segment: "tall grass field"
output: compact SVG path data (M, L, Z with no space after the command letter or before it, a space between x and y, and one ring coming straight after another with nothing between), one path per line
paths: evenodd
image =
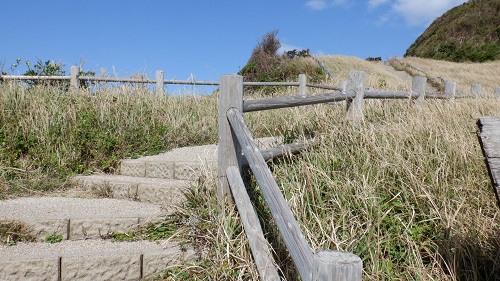
M313 137L321 140L320 144L297 155L276 160L268 164L313 250L330 249L352 252L363 259L363 280L498 280L500 273L500 215L477 136L477 117L499 115L500 99L488 98L445 100L427 100L421 105L409 100L365 100L364 120L356 125L345 121L345 106L339 103L248 113L243 116L254 136L284 136L287 141ZM0 199L40 195L69 188L68 180L72 175L99 172L114 173L121 158L154 154L177 147L217 143L217 93L209 96L157 96L148 91L111 89L92 94L86 92L62 93L56 89L41 87L30 89L16 85L0 84ZM207 171L186 195L188 199L169 220L179 225L177 237L193 245L201 253L199 259L166 269L157 280L260 280L236 210L229 207L218 213L216 198L216 176ZM283 245L257 184L250 175L248 188L281 274L285 280L299 280L291 260ZM406 82L397 81L395 86L383 84L391 89L407 89ZM296 89L283 89L278 95L294 95ZM378 77L374 82L374 87L381 81Z

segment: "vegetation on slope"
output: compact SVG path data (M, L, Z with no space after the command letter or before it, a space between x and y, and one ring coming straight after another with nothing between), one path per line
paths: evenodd
M500 217L477 138L475 122L477 117L497 114L500 101L493 99L475 99L451 102L428 100L417 108L411 101L365 101L365 121L356 126L344 122L345 107L340 104L321 105L248 113L244 117L255 136L284 135L293 139L311 135L324 138L322 144L299 155L269 164L312 249L335 249L353 252L363 259L365 280L493 280L500 275L500 264L498 260ZM42 187L59 188L68 175L81 171L113 170L117 163L105 159L154 153L173 147L217 142L217 96L203 97L173 97L152 95L146 91L113 89L92 96L85 92L65 93L50 88L36 87L30 89L0 84L0 186L3 197L13 196L21 192L34 193ZM206 254L193 263L169 268L160 279L171 280L259 280L239 217L233 209L226 209L222 215L217 213L216 176L208 171L188 195L189 200L176 215L179 237L193 243ZM268 240L276 252L275 258L286 280L298 280L292 263L282 244L256 183L252 181L249 188ZM338 71L347 71L358 68L347 63ZM291 95L297 93L285 90L274 95ZM386 82L392 90L392 78Z
M217 138L216 117L212 114L217 106L214 98L206 97L175 97L151 95L150 91L126 89L114 89L91 94L85 91L77 93L63 92L54 87L34 86L29 88L19 85L0 84L0 198L53 189L62 186L69 175L100 171L114 172L121 158L155 154L175 147L196 144L215 143Z
M240 70L239 74L244 76L245 81L264 82L297 81L299 74L306 74L309 80L313 82L318 82L324 78L321 68L310 57L309 50L292 50L280 55L278 51L281 45L280 41L276 38L278 31L272 31L262 36L262 38L254 49L250 58L245 66Z
M306 133L324 137L321 145L299 155L269 163L281 189L313 250L329 249L353 252L362 258L364 265L363 280L495 280L500 273L500 263L497 258L500 241L498 234L500 230L499 212L475 131L477 117L496 113L500 104L498 100L475 99L450 102L430 100L418 107L408 101L365 101L365 121L355 127L343 121L345 110L342 105L321 105L282 110L280 114L272 117L278 123L292 124ZM259 280L239 217L234 209L226 209L222 216L217 215L215 175L207 174L200 187L193 187L189 202L180 213L189 223L180 229L201 247L208 249L207 255L194 263L167 270L161 278L167 280L206 280L208 275L215 280ZM249 190L267 238L275 252L275 259L285 280L298 280L293 264L283 245L257 184L252 179ZM270 116L261 116L263 123Z
M463 62L467 61L476 62L482 62L500 59L500 19L498 16L500 13L500 0L494 0L489 1L480 0L472 0L450 10L433 22L427 29L407 50L405 56L411 56L458 62Z
M413 57L406 57L397 59L401 61L428 73L431 78L441 80L436 77L439 77L447 81L457 82L457 92L466 94L471 92L471 85L476 83L481 84L483 94L493 94L496 87L500 86L500 60L480 63L459 63ZM418 73L418 75L422 75L422 73Z

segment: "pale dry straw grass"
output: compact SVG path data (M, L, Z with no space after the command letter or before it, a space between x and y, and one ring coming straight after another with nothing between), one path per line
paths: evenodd
M334 81L329 81L327 82L337 86L341 80L348 80L348 72L354 70L367 72L366 73L365 89L373 88L380 90L411 90L411 78L403 74L399 75L395 74L395 72L389 68L387 68L384 62L372 62L353 57L335 55L330 55L326 56L321 56L320 59L331 71L334 76Z
M482 92L485 94L493 94L496 86L500 86L500 61L495 61L480 63L458 63L438 60L426 59L414 57L407 57L399 59L430 74L435 77L441 77L448 81L457 82L457 93L467 94L471 92L471 84L477 83L482 85Z

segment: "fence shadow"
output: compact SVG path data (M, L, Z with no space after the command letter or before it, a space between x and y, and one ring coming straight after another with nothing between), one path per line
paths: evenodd
M498 229L487 239L490 243L482 244L477 234L474 230L466 234L452 234L450 228L443 230L441 241L438 241L438 251L443 260L442 267L452 276L456 276L456 280L464 281L477 280L493 281L498 279L500 275L500 229ZM490 248L485 246L490 244Z

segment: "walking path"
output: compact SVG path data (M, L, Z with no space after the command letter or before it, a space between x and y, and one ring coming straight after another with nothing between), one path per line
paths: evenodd
M32 243L18 243L14 246L0 245L0 280L136 280L155 276L169 266L173 266L187 260L196 258L194 250L183 247L174 239L162 241L113 242L105 239L111 233L137 230L140 226L162 221L173 209L185 200L183 193L192 185L196 185L201 174L216 176L217 145L206 145L202 146L178 148L162 154L134 159L121 160L120 175L100 175L80 176L73 178L78 188L70 192L51 196L18 198L0 201L0 221L15 221L23 223L29 227L37 241ZM276 145L276 139L272 138L257 139L262 148ZM50 235L62 235L63 242L51 244L42 241ZM97 193L110 198L88 198Z

